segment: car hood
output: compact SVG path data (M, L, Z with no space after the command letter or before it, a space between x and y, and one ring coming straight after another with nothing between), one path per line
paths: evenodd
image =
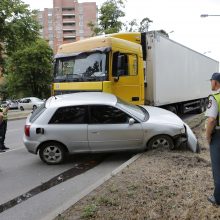
M149 121L153 122L157 122L161 124L161 123L166 124L171 124L182 127L184 123L177 115L167 110L161 108L148 106L141 106L143 107L148 111L149 115Z

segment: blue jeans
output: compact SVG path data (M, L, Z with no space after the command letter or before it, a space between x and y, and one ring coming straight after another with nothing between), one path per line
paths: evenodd
M214 196L217 204L220 204L220 130L216 130L212 136L212 137L210 145L210 153L212 168L213 177L214 181Z

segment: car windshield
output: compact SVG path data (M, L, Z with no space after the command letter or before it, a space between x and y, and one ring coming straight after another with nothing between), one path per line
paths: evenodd
M54 82L74 82L95 81L100 81L107 80L106 58L106 54L104 53L98 52L95 52L91 53L84 53L76 56L68 57L57 58L56 61L55 65Z
M149 113L145 110L147 109L145 109L140 106L135 105L128 103L124 101L119 98L117 98L117 105L122 109L130 112L131 115L133 115L142 121L145 121L149 119Z

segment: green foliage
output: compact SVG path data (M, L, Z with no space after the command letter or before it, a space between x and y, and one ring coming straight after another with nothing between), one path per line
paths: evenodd
M134 20L129 21L124 24L125 30L127 32L137 32L138 30L138 24L136 19L132 19Z
M94 204L89 204L91 205L87 205L83 210L82 218L87 219L85 218L90 218L94 217L97 210L97 206Z
M38 23L35 18L36 14L36 11L32 11L28 9L28 5L24 4L21 0L1 0L0 7L0 28L1 32L0 37L0 43L2 44L0 48L0 59L3 60L2 56L3 52L9 55L15 51L36 40L39 35L38 32L40 27Z
M51 82L52 78L51 72L52 70L52 62L53 52L47 43L47 42L41 39L39 39L28 46L27 46L22 49L16 51L7 61L6 71L7 75L6 77L7 87L10 97L14 94L18 94L22 91L23 96L35 96L43 98L49 96L50 90L49 86Z
M123 25L123 23L119 19L125 16L125 14L122 10L123 7L124 9L124 4L123 0L106 0L108 1L104 2L99 10L99 14L100 14L98 21L98 25L97 25L91 22L87 24L91 29L93 31L93 35L104 34L116 33L120 31L122 29Z
M150 23L154 22L147 17L145 17L145 19L144 17L140 23L139 30L139 32L147 32L149 28Z
M125 31L132 32L147 32L149 29L150 23L154 22L153 21L147 17L144 18L138 23L136 19L130 20L132 21L127 22L124 24L125 30Z
M8 96L8 92L7 87L5 83L4 83L0 85L0 92L2 100L5 100Z

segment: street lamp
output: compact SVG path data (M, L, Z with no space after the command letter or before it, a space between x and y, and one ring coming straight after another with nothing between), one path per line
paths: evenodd
M205 14L201 14L200 17L201 17L205 18L203 17L216 16L220 16L220 15L215 15Z

